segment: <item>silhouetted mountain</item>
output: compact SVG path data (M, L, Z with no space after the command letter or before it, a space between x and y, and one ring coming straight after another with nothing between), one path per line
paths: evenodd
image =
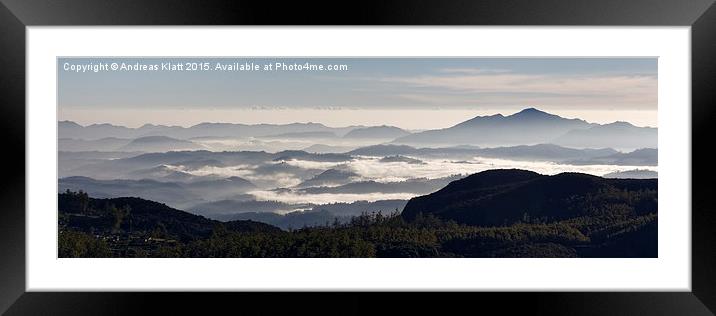
M120 198L104 199L91 198L81 193L60 193L58 197L58 206L62 227L86 232L142 235L147 237L159 235L164 239L174 239L185 241L209 237L219 225L231 231L242 232L273 232L280 230L268 224L251 221L240 221L225 223L220 222L172 208L164 204L139 198L124 197Z
M203 151L177 151L162 153L148 153L125 158L110 160L99 161L95 163L85 165L80 168L73 170L73 175L79 175L97 178L137 178L137 174L130 174L133 172L141 172L141 170L150 170L155 167L164 165L181 166L186 166L190 169L197 169L201 163L206 163L207 166L218 166L257 165L267 162L274 158L274 155L264 152L251 152L247 151L237 152L215 152Z
M58 153L60 159L77 160L111 160L134 157L145 153L137 152L127 152L105 151L63 151L59 150Z
M206 136L226 136L255 137L282 134L313 132L335 132L340 133L341 129L334 129L318 123L302 123L280 124L257 124L253 125L225 123L201 123L185 129L179 134L184 135L191 135L191 137Z
M478 156L482 157L497 158L515 160L532 160L562 162L576 160L587 160L593 158L613 155L619 153L615 150L610 148L594 149L578 149L562 147L557 145L549 144L538 144L536 145L522 145L507 147L497 147L491 148L469 147L462 146L458 147L422 148L415 148L405 145L377 145L364 147L348 152L348 154L380 157L395 156L406 156L432 158L463 159L470 159Z
M317 168L306 168L287 163L288 162L283 161L276 163L272 163L262 164L258 166L253 169L253 173L268 176L273 174L278 175L284 174L282 175L290 174L302 179L309 178L318 174L322 172L322 170ZM278 180L276 179L266 179L269 180Z
M309 204L291 204L275 201L259 201L251 199L240 200L235 199L224 200L201 203L189 208L191 212L213 218L220 219L227 219L231 215L239 213L254 212L267 212L271 213L276 212L280 212L293 211L299 209L308 209L313 206Z
M186 172L164 165L161 165L156 167L146 169L142 169L131 172L127 175L133 179L147 179L173 182L178 181L183 182L192 180L196 178L196 177Z
M410 134L410 132L404 130L396 127L382 125L384 126L378 126L363 128L359 128L352 130L345 135L344 138L351 138L384 139L393 139L404 136Z
M569 163L574 164L588 165L593 164L617 165L634 166L656 166L658 163L658 150L651 148L642 148L644 149L639 149L626 153L616 153L609 155L569 161Z
M655 171L636 169L633 170L619 171L606 174L602 177L607 178L630 179L651 179L658 178L658 172Z
M190 127L170 126L146 124L139 128L131 128L106 124L95 124L87 126L82 126L70 121L59 121L58 125L60 138L97 139L109 137L126 138L135 138L149 136L163 136L180 139L187 139L201 137L257 137L281 134L288 134L314 132L327 132L342 135L358 127L353 126L337 128L328 127L322 124L314 123L268 124L258 124L254 125L225 123L201 123Z
M207 160L218 161L225 165L258 164L274 159L276 155L260 151L244 151L222 152L200 151L173 151L175 152L157 153L150 153L116 161L114 163L127 166L142 165L147 165L154 166L164 164L178 165L186 162Z
M396 155L394 156L390 156L384 157L379 160L381 162L389 163L396 162L401 162L411 164L424 164L426 163L420 160L404 156Z
M479 147L473 146L461 146L430 148L416 148L405 145L382 144L378 145L374 145L358 148L346 153L353 155L370 156L377 157L394 156L398 155L403 156L408 156L426 158L468 159L474 158L476 156L480 154Z
M322 166L310 162L346 162L352 160L351 156L344 154L315 154L302 151L284 151L273 154L264 152L221 152L199 151L182 151L180 152L151 153L118 159L97 161L63 172L63 176L67 174L103 179L132 179L147 178L142 176L143 172L155 173L159 176L165 176L172 175L173 178L166 180L182 180L177 173L168 172L172 169L179 171L202 174L223 178L233 175L243 176L252 174L259 179L253 183L260 187L274 186L289 174L298 178L296 183L325 171ZM242 171L239 175L236 171ZM160 166L171 166L166 168Z
M412 221L420 213L472 225L487 226L510 225L526 218L539 219L543 222L550 222L586 216L634 216L657 212L656 192L657 188L657 180L609 179L578 173L563 173L552 176L547 176L528 171L512 169L513 170L492 170L481 172L451 183L435 193L411 199L403 210L402 217Z
M217 159L205 159L200 157L184 161L177 162L177 165L181 166L190 170L200 169L204 167L225 167L226 165L225 163Z
M354 149L358 146L339 146L320 144L315 144L308 147L301 149L302 150L311 153L343 153Z
M615 122L609 124L601 125L597 125L587 129L572 130L561 136L555 138L552 142L559 145L582 148L587 147L595 148L602 147L608 147L631 150L639 148L657 148L658 144L658 131L656 128L644 127L638 127L626 122Z
M323 194L327 193L336 194L342 193L349 194L380 193L408 193L423 194L431 192L446 185L449 182L460 178L459 174L454 176L434 179L413 179L397 182L386 182L366 181L354 182L343 185L330 187L310 187L297 190L296 192L312 194Z
M352 217L367 213L375 213L380 212L387 215L396 212L400 212L407 202L406 200L382 200L373 202L363 201L358 201L351 203L334 203L323 205L318 205L299 211L295 211L284 214L280 214L268 211L263 207L268 206L262 203L259 207L264 209L258 211L238 213L232 213L229 208L223 209L219 212L207 213L202 213L211 218L224 221L227 220L251 220L265 223L285 229L295 229L304 227L319 226L323 226L327 224L333 224L336 220L341 223L347 223ZM251 207L247 205L241 205L238 209L247 209ZM288 205L283 205L283 209L287 209ZM219 205L213 204L214 208Z
M298 211L281 214L266 212L250 212L227 215L220 218L221 219L234 220L248 220L265 223L285 230L303 228L303 227L322 226L333 223L337 219L343 222L347 221L349 218L338 217L327 211L324 210L320 211Z
M520 193L522 199L513 200L511 206L526 210L519 219L509 226L493 227L463 225L440 217L446 215L420 212L408 220L396 213L367 213L347 219L338 215L330 224L327 219L336 214L323 208L283 215L254 213L232 215L286 224L290 222L316 226L283 231L273 226L245 220L218 222L170 208L163 204L136 198L92 199L83 192L59 194L58 249L59 257L265 257L288 258L311 257L382 257L386 258L409 257L560 257L658 257L658 233L656 207L656 181L636 180L608 180L576 174L565 174L549 177L523 171L500 170L493 173L472 176L447 186L458 190L451 194L462 195L467 200L447 200L450 207L465 208L475 207L472 212L486 211L492 216L507 215L505 222L512 221L511 213L482 207L481 203L506 194ZM562 216L580 212L585 215L554 221L554 218L533 216L532 210L542 210ZM572 209L559 209L561 203L576 206ZM583 196L578 192L598 192ZM605 188L599 181L609 182Z
M86 177L80 177L76 176L59 179L58 184L59 192L63 192L67 190L76 191L83 191L94 197L103 198L132 197L137 197L157 201L179 207L200 201L202 197L192 192L178 183L170 182L161 182L154 180L145 179L139 180L99 180Z
M563 147L551 144L539 144L537 145L524 145L508 147L484 148L474 150L479 155L485 157L519 160L542 160L559 162L576 159L585 159L615 154L619 152L611 148L595 149L576 149Z
M301 132L285 133L262 136L264 138L292 139L296 138L299 139L316 139L314 138L325 139L336 138L337 136L334 132L318 131L311 131L309 132Z
M126 145L119 148L118 151L123 151L160 152L194 150L206 149L202 146L189 141L176 139L164 136L147 136L134 139Z
M384 214L389 214L395 212L401 212L406 204L408 200L390 199L392 200L364 201L357 201L350 203L333 203L313 206L312 211L327 211L334 215L347 217L360 215L364 213L374 213L381 212Z
M61 128L71 129L74 128L82 128L83 126L75 122L67 120L63 120L58 122L58 126Z
M60 121L58 124L58 138L63 138L82 139L93 140L105 138L131 138L140 137L139 132L135 129L128 128L123 126L118 126L110 124L94 124L86 126L82 126L72 121Z
M403 155L409 155L417 153L419 151L415 148L410 146L404 145L400 145L382 144L380 145L375 145L363 147L347 152L347 154L352 155L375 156Z
M574 129L586 129L593 125L579 119L567 119L532 108L528 108L509 116L498 114L490 116L479 116L445 129L431 130L413 134L398 138L392 143L401 144L412 144L435 147L437 145L475 145L486 146L525 145L545 143Z
M342 162L351 160L353 158L349 155L343 154L328 153L324 154L310 153L304 151L294 150L286 150L273 154L273 161L288 160L292 160L292 159L313 161L324 162Z
M256 189L256 186L248 180L235 176L226 178L196 181L183 183L182 186L189 189L193 192L201 192L201 196L205 199L211 200L244 193Z
M302 188L318 186L324 186L341 185L349 183L359 178L359 175L353 172L349 171L333 169L329 169L309 179L304 181L300 184L295 187Z
M128 144L133 140L121 138L110 137L94 140L88 140L68 138L58 138L58 150L61 151L73 152L94 151L120 151L120 148Z
M356 201L351 203L334 203L319 205L305 203L291 204L275 201L258 201L247 195L243 200L240 196L233 200L225 200L203 203L187 208L193 213L214 219L224 221L238 219L250 219L274 225L286 229L290 223L292 228L299 228L304 226L306 218L315 219L315 214L321 211L323 215L330 214L329 222L333 222L334 218L338 217L341 222L353 216L358 216L364 213L382 212L384 214L388 214L401 211L407 202L407 200ZM325 225L324 216L321 221L306 226ZM281 213L292 214L295 216L288 218L283 218ZM300 214L311 214L304 217Z
M66 177L75 175L79 175L84 168L89 165L94 165L113 160L135 156L142 153L130 152L131 153L120 152L110 152L88 151L76 152L62 151L58 151L58 177Z

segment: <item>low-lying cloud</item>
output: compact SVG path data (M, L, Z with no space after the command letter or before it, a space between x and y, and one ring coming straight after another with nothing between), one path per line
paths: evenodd
M398 182L414 179L435 179L458 175L467 175L491 169L508 169L515 168L529 170L548 175L566 172L577 172L601 176L610 173L638 169L658 172L658 167L654 166L590 165L574 165L535 161L524 161L478 157L468 160L422 159L423 164L413 164L405 162L381 162L380 158L359 156L348 162L319 162L293 159L285 161L269 163L273 165L284 163L302 172L279 171L262 173L257 170L263 170L254 165L241 165L222 167L208 166L193 170L187 170L176 166L172 167L197 176L242 177L259 186L258 190L248 192L258 200L277 201L293 204L300 203L322 204L340 202L348 203L362 200L373 201L388 199L408 199L421 194L413 193L319 193L315 194L297 191L294 187L324 170L335 169L356 173L355 181L372 181L384 183Z

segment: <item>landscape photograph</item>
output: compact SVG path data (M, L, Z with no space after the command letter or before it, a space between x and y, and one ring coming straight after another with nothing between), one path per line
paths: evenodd
M658 145L657 58L469 58L465 57L267 58L80 58L70 57L57 59L57 205L59 258L136 258L141 257L198 258L658 258Z

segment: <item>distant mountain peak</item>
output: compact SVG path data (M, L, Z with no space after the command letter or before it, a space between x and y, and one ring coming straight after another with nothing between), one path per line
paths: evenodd
M138 129L144 129L160 127L162 125L156 125L151 123L147 123L143 125Z
M73 121L68 120L58 121L59 126L60 125L76 127L83 127L83 126Z
M411 133L400 128L394 126L382 125L379 126L374 126L354 129L345 134L343 138L388 138L393 139L404 136Z
M505 122L526 122L531 121L535 122L543 120L552 120L575 121L569 119L563 118L557 115L552 114L530 107L531 108L526 108L518 112L511 115L505 116L501 114L497 114L486 116L478 116L458 124L454 127L467 127L485 123L490 124L499 124Z
M624 121L615 121L615 122L603 125L606 126L624 127L635 127L634 125L628 122Z
M559 116L542 111L537 109L533 107L529 107L522 110L521 111L511 115L508 117L519 117L523 118L534 117L559 117Z
M522 113L529 113L533 112L540 113L546 113L546 112L539 110L533 107L528 107L530 108L526 108L519 112Z
M135 142L150 142L169 141L182 141L184 140L179 140L171 137L158 135L159 136L146 136L137 138L132 141Z
M106 127L117 128L117 127L121 128L125 128L127 127L112 124L110 123L97 123L86 126L88 127Z

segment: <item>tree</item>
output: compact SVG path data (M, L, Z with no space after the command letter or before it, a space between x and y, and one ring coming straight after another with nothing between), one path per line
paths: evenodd
M83 258L94 257L111 257L111 250L105 241L85 233L76 231L61 231L58 237L58 256L61 257Z

